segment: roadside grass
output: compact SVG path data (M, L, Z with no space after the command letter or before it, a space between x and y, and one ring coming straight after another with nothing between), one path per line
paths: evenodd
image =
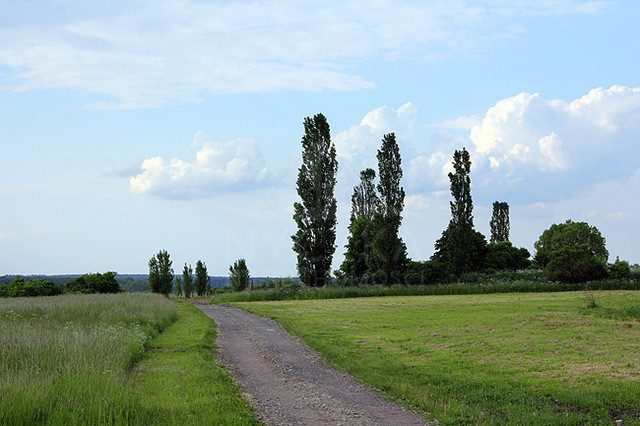
M322 300L234 303L240 307L256 314L272 318L326 356L334 365L411 406L417 407L445 424L580 424L611 423L620 419L626 424L640 424L640 325L637 314L640 298L640 291L597 291L591 293L596 303L592 308L582 293L551 293L362 298L326 301Z
M583 283L566 283L528 280L499 280L476 283L457 283L430 285L417 285L413 286L401 285L384 286L378 285L348 286L350 287L330 286L318 288L307 287L300 284L290 284L267 289L246 290L241 292L226 292L211 296L211 304L224 304L240 302L298 300L335 299L365 297L410 296L449 295L511 293L529 293L595 290L640 290L640 280L633 279L625 280L606 280Z
M143 359L134 369L133 387L138 399L152 417L153 424L229 424L244 425L259 424L252 410L240 396L240 389L232 380L228 373L215 360L215 344L216 332L215 323L194 306L181 303L178 307L179 319L164 332L150 343L150 347Z
M252 424L254 417L242 401L237 388L215 362L213 343L215 324L193 307L179 305L161 296L153 294L114 294L110 295L67 295L51 297L0 299L0 424Z
M147 343L176 318L175 304L158 295L140 294L112 294L108 295L70 295L47 297L0 299L0 424L95 424L145 422L144 414L139 411L135 400L127 389L128 372L135 363L142 358Z

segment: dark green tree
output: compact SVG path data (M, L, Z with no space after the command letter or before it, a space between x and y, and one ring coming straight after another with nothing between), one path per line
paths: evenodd
M205 263L198 259L195 270L196 277L195 282L195 286L197 293L198 297L202 297L206 295L208 284L209 286L209 278L207 268Z
M470 188L471 184L470 177L471 166L470 155L464 147L461 151L455 150L453 163L454 172L449 174L451 194L454 200L450 202L452 217L447 228L440 239L435 244L436 251L432 258L447 264L451 272L461 280L464 273L482 268L486 251L486 239L474 229L473 218L473 206Z
M182 285L185 298L192 298L194 290L193 279L193 270L191 266L185 263L183 268L182 281Z
M182 277L180 276L176 276L175 279L174 290L174 294L178 297L182 297Z
M26 297L49 296L53 296L62 294L62 289L50 281L46 281L41 279L34 279L27 281L22 276L16 276L12 282L0 284L0 297Z
M297 269L302 282L313 287L323 286L328 282L332 260L335 249L337 203L334 194L338 166L335 147L330 138L330 127L324 115L318 114L311 118L307 117L304 121L305 134L302 139L302 164L299 170L297 181L297 192L302 201L294 204L294 219L299 230L292 236L293 248L297 255Z
M576 283L577 282L583 282L605 278L608 274L606 263L602 262L598 257L594 256L587 244L580 244L578 245L564 246L552 252L549 262L546 267L551 280L555 281Z
M117 293L121 291L119 284L115 278L117 272L107 272L103 274L98 273L92 274L87 274L71 279L66 285L66 292L71 293L83 293L87 294L94 293Z
M631 273L631 269L629 263L626 261L621 261L617 256L616 261L611 265L609 267L609 274L611 278L616 279L630 279L632 274Z
M513 246L511 242L507 241L502 241L495 243L491 243L487 245L487 253L485 263L485 269L492 269L497 271L504 270L512 270L514 271L527 268L530 264L530 252L525 248L518 248Z
M165 250L160 250L157 254L152 257L149 262L149 284L152 292L159 293L168 296L172 289L173 285L174 272L172 266L169 253Z
M371 253L368 258L368 268L371 273L376 276L375 280L387 284L397 283L401 282L409 262L405 244L399 235L399 229L401 224L405 193L400 184L403 175L400 152L394 132L383 136L382 145L377 154L379 174L379 182L377 187L379 195L380 206L374 219L374 223L376 232L373 240Z
M360 283L367 272L372 242L376 232L374 222L374 218L380 209L380 201L377 195L374 181L376 174L373 169L368 168L360 172L361 183L355 186L351 201L351 215L348 242L346 246L345 259L340 268L336 273L340 282L352 284Z
M491 232L490 243L496 243L505 241L509 241L510 224L509 217L509 207L508 203L495 201L493 204L493 211L490 223Z
M591 255L598 259L601 263L606 264L608 259L609 254L606 248L606 243L605 239L597 228L585 222L575 222L568 220L564 223L558 224L554 224L548 229L544 231L538 240L533 244L536 250L535 261L539 266L544 267L550 262L553 252L563 248L584 245Z
M229 273L232 289L235 291L243 291L248 287L250 279L250 275L245 259L239 259L233 263L235 264L229 266Z

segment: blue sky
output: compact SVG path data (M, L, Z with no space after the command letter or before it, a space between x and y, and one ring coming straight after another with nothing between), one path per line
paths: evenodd
M407 196L402 230L411 258L426 260L449 219L448 171L453 150L466 146L472 154L472 186L476 227L487 235L492 201L501 200L511 204L511 241L530 250L543 229L570 218L595 224L606 237L610 255L640 263L640 252L633 236L640 235L640 165L640 3L633 1L524 0L397 2L212 1L154 1L96 2L63 0L53 1L0 2L0 274L73 273L113 270L123 273L146 272L148 259L161 248L170 251L177 272L182 264L205 260L211 274L225 275L234 259L245 257L253 275L287 276L296 274L290 236L296 230L292 217L303 117L321 112L328 117L338 152L338 237L334 268L342 261L347 232L350 195L361 168L375 165L375 155L383 133L396 131L401 147Z

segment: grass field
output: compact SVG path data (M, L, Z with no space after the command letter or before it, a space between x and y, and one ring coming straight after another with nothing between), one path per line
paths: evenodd
M507 422L529 424L563 424L610 423L621 419L627 424L640 424L640 292L636 291L585 292L412 297L366 298L355 299L236 303L251 312L274 319L322 353L339 368L349 371L362 380L428 413L428 417L446 424L498 424Z
M0 424L233 424L254 422L254 417L241 400L237 389L223 370L215 364L212 344L215 333L214 323L192 306L180 306L159 295L143 294L117 294L113 295L78 295L17 299L0 299Z

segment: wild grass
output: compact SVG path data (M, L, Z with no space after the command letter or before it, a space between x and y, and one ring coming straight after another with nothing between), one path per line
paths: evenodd
M267 301L296 300L335 299L362 297L448 295L514 293L558 292L593 290L640 290L640 280L606 280L583 283L565 283L523 279L516 280L506 279L497 279L472 283L467 282L435 285L420 285L416 286L396 285L389 286L375 285L343 287L337 286L330 286L319 288L312 288L290 282L273 288L248 290L240 292L228 292L212 295L211 304L222 304L238 302Z
M578 292L563 293L460 295L426 297L360 298L327 301L321 300L237 303L242 308L259 315L271 317L325 355L331 363L405 403L423 410L443 424L613 424L617 419L629 424L640 424L640 323L634 313L640 305L640 291L593 291L596 308ZM623 313L627 316L603 316L600 311Z
M0 424L253 424L255 418L226 372L215 361L215 324L194 307L177 304L161 296L152 294L117 294L113 295L70 295L42 298L0 299Z

